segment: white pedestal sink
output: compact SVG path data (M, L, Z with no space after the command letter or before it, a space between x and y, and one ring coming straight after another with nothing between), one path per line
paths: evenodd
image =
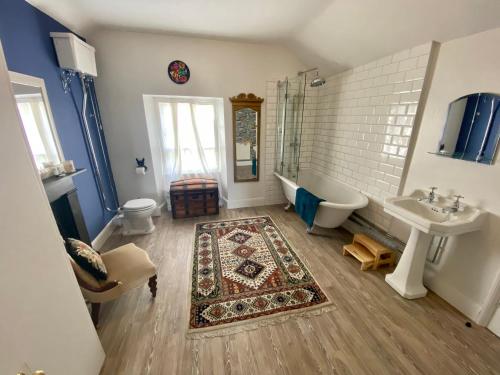
M425 296L427 291L423 284L423 275L427 253L434 235L444 237L457 235L478 230L481 228L486 213L482 210L461 204L459 210L455 212L450 212L449 208L455 206L453 201L437 195L434 202L430 203L426 200L428 194L422 190L417 190L409 196L389 198L385 200L384 211L412 227L410 237L397 266L393 273L386 275L386 282L402 296L409 299L419 298Z

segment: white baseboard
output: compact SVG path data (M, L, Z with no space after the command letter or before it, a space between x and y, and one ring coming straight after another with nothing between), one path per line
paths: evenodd
M91 243L92 247L97 250L100 250L106 241L111 235L116 227L116 216L111 219L96 237Z
M226 201L228 210L229 209L239 208L250 207L261 206L266 205L266 198L261 197L259 198L254 198L244 199L234 200L234 199Z
M478 315L477 323L482 326L487 326L494 314L499 305L500 299L500 270L496 276L488 293L484 303Z
M426 269L424 273L424 285L434 292L476 323L480 324L479 319L480 318L481 306L470 299L470 297L466 296L458 290L449 284L439 280L438 278L434 278L432 274L432 270Z
M224 197L222 197L226 207L229 209L252 207L280 204L286 204L287 202L286 198L269 199L265 197L254 198L234 200L230 200Z

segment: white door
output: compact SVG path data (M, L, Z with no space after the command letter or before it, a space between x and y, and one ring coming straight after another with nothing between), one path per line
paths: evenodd
M0 253L0 375L10 375L22 371L26 373L41 369L48 375L89 375L98 374L104 358L104 353L66 256L62 241L29 150L16 108L3 51L0 43Z

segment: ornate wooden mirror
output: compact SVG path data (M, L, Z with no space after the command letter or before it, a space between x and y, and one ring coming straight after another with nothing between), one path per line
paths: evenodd
M250 182L259 180L260 155L261 151L260 147L261 117L261 106L264 99L258 97L251 93L247 94L242 93L237 96L229 98L232 104L233 124L233 144L234 166L234 182Z

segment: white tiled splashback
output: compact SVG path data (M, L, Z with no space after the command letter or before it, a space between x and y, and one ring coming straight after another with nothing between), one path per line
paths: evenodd
M327 83L319 88L308 88L306 92L300 163L300 169L311 168L320 173L342 181L360 190L370 198L370 205L359 212L368 219L386 230L390 223L390 218L384 214L381 205L384 198L398 193L411 135L427 68L432 44L428 43L395 54L327 78ZM276 203L284 201L280 186L273 174L275 155L276 109L276 82L267 82L267 97L266 163L264 176L267 182L266 196L269 203Z

